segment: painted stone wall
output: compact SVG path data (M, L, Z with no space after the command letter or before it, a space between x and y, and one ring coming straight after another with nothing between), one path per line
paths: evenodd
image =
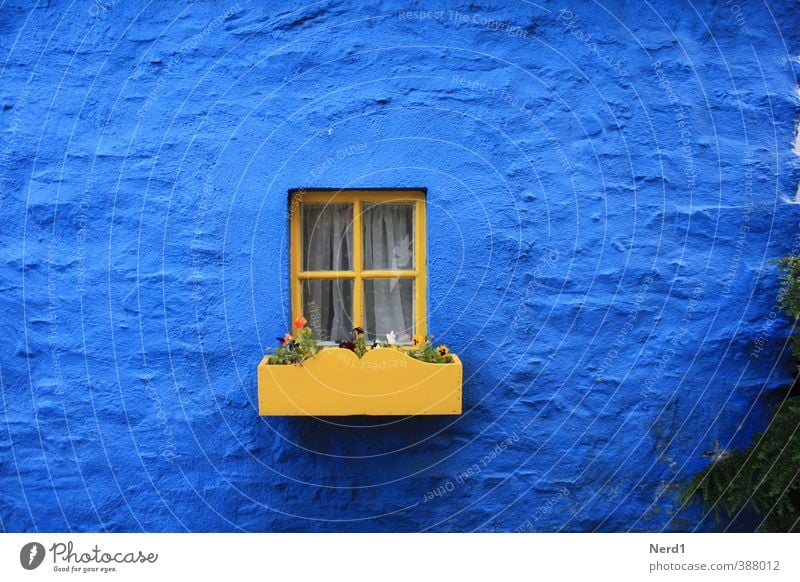
M785 340L790 326L775 308L778 281L771 260L799 249L794 140L799 19L793 1L538 3L334 2L272 4L249 1L150 3L134 0L90 0L5 6L0 13L0 342L0 526L3 530L150 531L600 531L724 529L678 501L681 483L709 462L708 451L738 447L763 426L791 371ZM287 190L302 187L428 187L429 317L432 332L461 356L465 367L464 416L431 418L260 418L256 411L256 364L289 324ZM729 527L751 528L745 515Z

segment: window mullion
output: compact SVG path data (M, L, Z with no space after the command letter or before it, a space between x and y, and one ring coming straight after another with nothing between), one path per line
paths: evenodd
M427 263L426 240L426 218L424 201L415 201L414 237L415 241L414 250L414 266L418 275L415 279L414 302L415 333L421 335L427 335Z
M296 197L292 200L298 200L293 213L290 212L290 241L294 244L291 244L290 256L291 302L292 320L302 315L303 308L302 303L302 282L299 276L302 269L302 257L304 252L301 231L301 222L300 201Z
M363 236L361 206L361 201L357 197L353 203L353 242L354 246L353 261L353 269L355 274L353 294L353 325L357 327L363 327L364 323L363 318L364 304L362 276L363 262Z
M352 279L356 276L353 271L301 271L296 278L300 280L319 279Z

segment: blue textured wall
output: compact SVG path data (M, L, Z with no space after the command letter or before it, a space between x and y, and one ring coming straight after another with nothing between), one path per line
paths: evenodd
M740 445L767 422L769 406L790 376L786 320L775 312L777 278L769 260L799 249L794 142L799 17L790 0L705 2L505 3L495 0L473 4L325 2L268 7L247 0L191 3L89 0L5 7L0 12L0 242L0 380L0 527L5 530L376 530L685 530L717 527L695 507L680 508L679 484L707 463L706 451ZM287 189L301 186L428 187L430 329L465 362L465 413L460 418L261 419L256 406L256 364L288 322Z

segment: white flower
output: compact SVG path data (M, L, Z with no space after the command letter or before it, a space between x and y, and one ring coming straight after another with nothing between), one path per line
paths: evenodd
M396 335L393 329L390 333L386 334L387 341L389 345L395 345L396 343Z

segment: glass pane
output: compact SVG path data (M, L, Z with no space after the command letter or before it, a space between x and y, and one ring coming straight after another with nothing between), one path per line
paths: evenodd
M364 270L387 270L414 269L414 203L364 203L363 208L364 254Z
M414 333L414 279L408 278L401 279L377 279L364 281L365 329L369 343L377 340L383 342L387 341L387 334L394 331L397 344L410 344Z
M314 204L306 203L301 205L301 225L303 245L303 254L302 267L303 271L329 271L352 270L353 232L352 233L353 204Z
M338 342L349 338L353 325L352 321L353 293L353 281L344 279L332 279L330 280L303 280L302 287L303 315L308 321L308 325L313 331L314 337L320 341L331 341Z

